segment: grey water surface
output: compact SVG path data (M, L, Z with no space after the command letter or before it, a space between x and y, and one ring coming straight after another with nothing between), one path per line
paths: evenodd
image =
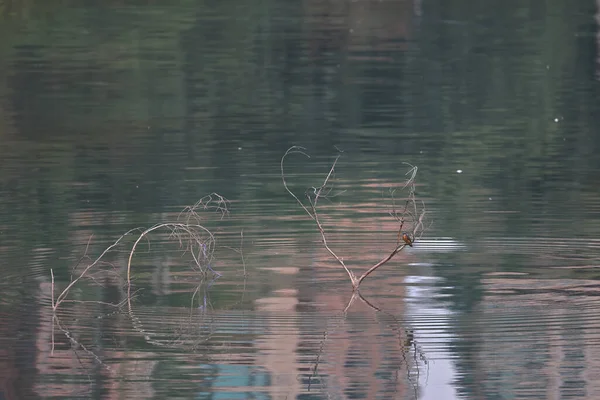
M600 7L594 0L461 2L457 0L253 1L0 1L0 399L526 399L598 399L600 394ZM316 225L284 189L279 161L290 146L303 146L311 158L292 153L285 165L288 184L300 198L322 184L335 158L340 155L328 194L318 205L329 245L358 276L396 247L398 223L390 213L402 207L409 164L418 166L415 195L426 212L424 235L369 277L354 296L348 276L323 245ZM142 238L132 259L130 303L126 281L129 252L141 231L132 231L73 285L53 314L53 300L126 231L186 219L180 211L200 200L197 222L214 234L214 247L196 251L208 273L200 274L186 245L165 228Z

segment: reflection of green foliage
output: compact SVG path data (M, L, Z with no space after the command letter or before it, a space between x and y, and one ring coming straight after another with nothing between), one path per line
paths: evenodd
M569 167L563 163L575 153L586 154L583 138L592 138L595 124L590 113L580 113L581 108L589 109L590 100L580 96L594 96L589 88L594 86L592 71L581 70L580 55L590 32L581 32L582 40L574 33L586 28L583 20L590 13L565 12L563 2L550 2L545 12L539 13L529 4L522 3L498 6L503 12L491 14L487 3L485 9L433 6L424 20L423 59L415 61L415 68L422 72L431 82L419 97L425 111L435 121L443 121L444 134L437 134L437 142L428 149L438 155L439 165L434 174L424 178L428 186L436 188L433 194L453 203L456 218L463 218L470 202L482 204L489 196L501 201L500 210L513 210L525 215L536 215L540 196L545 196L544 206L561 204L565 197L564 187L570 185ZM500 236L519 229L509 218L510 225L472 225L471 235L479 236L477 229L491 230ZM459 167L466 171L458 180L448 176ZM556 213L574 212L577 208L546 210ZM455 223L447 229L463 229ZM439 173L445 167L449 173Z
M151 155L139 151L141 140L149 144L148 149L158 152L178 142L163 139L165 131L181 131L186 112L186 71L183 66L186 57L197 52L211 55L197 65L207 82L232 82L231 90L216 91L206 98L208 104L228 93L231 98L240 97L233 88L243 86L239 80L245 76L247 54L238 49L250 49L260 7L251 6L235 7L230 10L220 3L203 7L194 2L183 1L167 6L119 7L109 4L89 6L39 1L2 3L3 31L0 40L0 71L10 79L7 87L0 87L1 110L12 111L8 125L14 125L20 139L28 138L38 143L31 149L19 148L25 152L17 162L27 158L28 153L43 159L60 157L60 162L43 171L17 166L6 169L19 174L3 178L23 183L31 190L18 206L30 212L19 214L54 231L69 220L64 213L77 208L77 198L68 198L63 182L91 182L90 193L95 193L94 202L123 204L128 196L138 196L144 188L139 178L119 180L105 179L100 168L108 157L131 170L131 176L149 175L156 179L169 172ZM194 25L206 26L204 37L197 35L182 46ZM28 202L44 202L39 211L57 220L51 222L35 211L38 207ZM164 159L174 173L178 171L176 164L182 161ZM67 138L62 150L57 148L58 138ZM33 228L31 224L13 221L12 225ZM44 237L63 237L67 235L52 235L36 229ZM213 56L223 48L225 57ZM218 18L230 11L231 18Z
M3 43L10 43L9 48L16 52L14 70L20 89L37 92L36 100L29 112L38 116L42 115L69 129L80 129L95 120L97 133L92 136L101 140L103 129L114 128L114 121L129 121L140 127L182 129L180 123L187 112L185 97L187 91L197 89L202 85L203 89L195 99L207 111L217 112L221 102L228 107L251 104L262 97L256 95L262 73L255 44L265 10L256 4L232 7L224 3L208 4L204 7L195 2L182 1L166 6L122 7L107 5L87 7L73 6L34 12L23 12L27 17L13 22L20 33L3 36ZM42 64L43 68L32 68L27 59Z
M420 162L420 179L426 186L421 194L434 200L428 205L437 210L434 229L440 236L450 236L467 243L470 251L454 255L450 268L440 268L438 273L446 278L443 284L453 288L453 308L461 312L472 312L484 294L480 284L482 274L489 271L490 265L477 260L477 252L493 253L493 248L476 249L481 239L498 238L497 247L503 246L502 238L572 235L572 231L584 236L598 234L597 221L580 217L589 199L576 188L576 180L586 181L586 171L598 170L600 162L589 154L600 142L595 131L598 124L597 110L592 109L598 94L598 84L589 65L594 63L593 38L589 18L595 12L586 5L562 2L546 2L544 11L537 10L533 4L518 2L461 6L430 2L424 12L419 56L411 58L408 68L423 77L422 87L410 90L412 107L422 111L416 115L416 126L425 140L436 138L424 148L427 153ZM509 251L495 256L498 269L517 270L539 254L513 256ZM419 117L427 123L419 125Z
M2 180L18 194L0 199L7 210L6 226L16 227L13 236L27 243L33 228L45 240L65 240L71 212L82 209L130 212L119 223L126 228L156 222L149 216L168 207L180 207L213 190L245 203L236 205L236 213L247 212L249 225L260 219L263 229L279 230L278 221L260 216L256 205L268 198L269 212L285 214L290 208L277 174L279 160L290 141L308 146L316 157L335 152L334 143L347 151L340 166L344 181L364 183L369 179L400 183L404 178L403 160L420 166L418 194L424 198L436 222L429 235L451 236L467 241L489 236L525 235L535 217L554 230L558 224L549 215L560 217L562 233L577 227L591 235L598 232L593 219L581 221L582 203L594 201L574 189L573 178L600 165L593 151L599 147L594 109L598 89L590 66L594 55L586 5L556 1L549 2L544 12L522 2L464 6L458 2L425 2L420 30L411 33L413 45L407 52L389 50L389 66L368 58L351 59L353 49L337 48L327 42L344 44L348 34L343 25L320 30L302 19L302 7L266 1L249 3L179 1L172 3L65 2L41 1L0 2L0 74L10 78L0 84L0 137L13 141L15 158L4 157ZM358 187L347 194L349 201L372 201L374 194ZM312 59L308 46L318 47L326 41L329 50ZM482 215L491 208L516 214ZM66 190L65 183L83 184ZM307 221L290 229L309 226Z

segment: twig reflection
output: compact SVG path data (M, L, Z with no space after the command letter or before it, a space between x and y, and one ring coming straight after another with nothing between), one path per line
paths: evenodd
M376 313L381 313L391 320L386 324L395 334L398 340L398 349L402 358L401 362L396 366L396 383L404 366L407 380L413 388L415 398L419 398L419 381L421 372L420 363L428 367L428 361L425 354L416 341L413 329L408 329L403 327L401 322L397 317L374 304L363 296L357 289L352 294L346 306L340 314L341 318L337 321L333 327L324 330L315 361L311 369L311 373L308 379L308 384L307 391L311 390L316 380L323 384L325 380L319 378L319 367L323 359L325 343L329 338L333 331L338 327L340 323L345 321L349 310L357 300L368 306L372 310Z

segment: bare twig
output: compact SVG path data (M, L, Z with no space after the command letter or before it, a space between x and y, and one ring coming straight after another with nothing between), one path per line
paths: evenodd
M327 250L338 262L344 269L348 275L354 287L357 287L357 279L353 272L347 267L342 259L329 247L324 229L320 221L318 212L317 211L317 205L323 191L327 186L330 179L331 178L340 155L337 156L332 165L322 185L318 188L313 188L314 195L314 199L311 199L308 195L308 200L310 204L310 209L306 207L302 201L293 193L286 182L284 170L284 162L286 157L290 154L298 153L310 158L310 156L305 152L305 148L298 146L294 146L288 149L282 158L280 165L283 184L286 190L291 196L295 198L298 203L315 222L320 233L324 245Z
M126 232L117 239L114 243L109 246L90 264L84 269L78 277L72 280L53 302L52 308L55 313L57 309L64 300L73 286L88 273L88 271L99 263L103 257L115 247L128 235L132 232L138 230L138 228L136 228ZM54 277L53 280L53 284L52 293L54 293ZM53 270L52 275L53 277Z
M326 233L320 218L317 207L320 199L327 196L331 189L330 182L334 174L336 165L341 155L336 157L322 185L311 190L307 195L308 206L289 188L285 175L284 164L287 155L298 153L310 158L304 147L291 146L283 156L280 163L282 180L285 189L296 201L315 223L320 234L325 248L345 270L351 281L353 289L357 289L362 281L377 269L388 262L408 245L412 246L414 242L420 238L424 230L423 219L425 215L424 203L420 208L417 204L415 193L415 180L418 168L405 162L411 169L405 174L409 176L400 190L409 189L403 210L400 212L396 211L395 200L396 188L390 192L393 210L390 214L398 223L398 240L392 251L358 278L346 265L341 257L336 254L328 245ZM406 225L411 225L410 233L402 231Z
M98 257L89 263L78 275L74 277L74 272L83 260L90 259L88 255L91 239L87 242L84 255L79 259L73 270L69 284L56 297L55 292L55 278L53 269L50 270L51 278L51 303L53 314L52 327L52 354L55 346L54 330L55 326L64 333L74 347L78 346L100 363L100 358L92 351L76 340L69 330L62 327L57 316L57 311L64 302L79 303L91 303L114 307L119 309L125 304L129 306L129 311L132 316L132 301L135 295L131 289L131 269L133 257L139 243L145 239L150 246L149 234L160 229L168 230L170 238L177 240L184 249L184 253L190 252L194 261L195 266L203 273L210 271L219 276L210 266L213 258L215 246L215 237L208 229L201 225L198 210L213 210L221 214L221 218L228 214L229 201L214 192L210 195L204 197L192 206L186 208L175 222L160 223L144 230L140 228L131 229L122 235L102 252ZM103 261L107 254L112 251L119 252L117 248L124 240L124 238L137 231L139 234L132 247L128 252L127 273L127 297L119 303L111 303L100 301L72 300L67 298L71 290L82 278L91 279L95 284L100 284L94 277L95 273L92 269L101 265L109 265L115 268L113 264Z
M209 268L209 264L212 257L212 250L214 247L215 239L212 233L206 228L201 225L184 223L162 223L153 226L143 231L134 243L130 252L127 265L127 274L128 298L131 293L131 268L132 260L139 242L152 232L161 229L166 229L171 230L172 234L180 240L180 244L183 244L180 234L184 234L188 235L188 246L186 250L189 250L197 267L203 272L204 267ZM211 251L206 251L208 247Z
M392 252L370 268L359 278L358 279L355 285L355 288L359 288L358 287L363 280L378 268L386 263L391 260L394 256L405 248L406 244L403 243L395 248Z
M222 219L229 214L230 201L216 193L212 193L205 196L198 200L194 205L185 207L181 212L178 218L179 221L184 214L186 216L185 221L188 222L193 219L199 224L201 220L198 210L211 210L221 214L221 219Z

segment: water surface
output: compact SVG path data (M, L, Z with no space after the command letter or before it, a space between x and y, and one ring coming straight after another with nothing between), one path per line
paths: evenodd
M600 353L599 283L600 177L598 4L593 1L497 2L467 6L457 1L297 2L263 1L255 4L178 1L165 5L130 2L13 2L0 5L0 285L0 398L400 399L594 399L600 397L597 360ZM280 157L293 145L305 146L311 159L295 154L286 163L290 187L300 196L321 184L336 156L342 152L332 182L336 184L319 208L331 247L359 275L396 246L398 223L391 216L390 190L402 187L409 164L418 166L416 196L427 209L426 230L422 238L368 278L354 297L347 275L325 249L314 223L282 187ZM189 252L164 229L141 241L132 262L132 301L127 304L126 266L137 231L127 236L79 283L53 315L52 300L112 243L130 229L178 220L181 209L214 192L229 199L227 215L199 207L200 222L216 239L208 276L195 270Z

